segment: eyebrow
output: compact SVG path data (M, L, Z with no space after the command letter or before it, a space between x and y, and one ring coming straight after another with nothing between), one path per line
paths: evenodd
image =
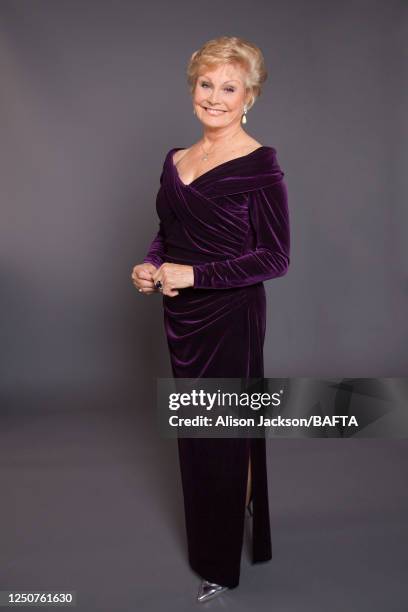
M231 80L226 81L222 84L225 84L231 82L240 82L236 79L233 79ZM211 78L205 75L200 75L200 78L204 78L210 81L211 81Z

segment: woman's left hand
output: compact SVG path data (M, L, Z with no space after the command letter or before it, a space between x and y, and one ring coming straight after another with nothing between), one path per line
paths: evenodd
M162 285L160 292L171 297L174 297L180 293L175 289L180 289L194 286L194 272L192 266L165 262L152 275L152 277L154 284L159 280L161 281Z

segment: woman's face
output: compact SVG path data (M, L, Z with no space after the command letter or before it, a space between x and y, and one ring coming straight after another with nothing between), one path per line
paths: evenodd
M245 87L244 78L245 74L242 68L233 64L227 63L212 69L203 69L199 74L193 95L193 105L198 119L206 126L210 128L223 127L235 122L239 123L242 117L245 101Z

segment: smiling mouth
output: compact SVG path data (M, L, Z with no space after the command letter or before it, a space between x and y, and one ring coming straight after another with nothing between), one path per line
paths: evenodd
M219 109L214 109L210 107L205 107L204 105L204 110L205 110L211 114L220 114L226 112L225 110Z

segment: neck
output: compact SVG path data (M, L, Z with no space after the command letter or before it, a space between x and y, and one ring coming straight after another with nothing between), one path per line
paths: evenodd
M201 144L206 151L210 151L213 149L219 149L233 142L246 133L244 129L240 126L233 125L231 126L227 126L223 128L204 128L204 131Z

